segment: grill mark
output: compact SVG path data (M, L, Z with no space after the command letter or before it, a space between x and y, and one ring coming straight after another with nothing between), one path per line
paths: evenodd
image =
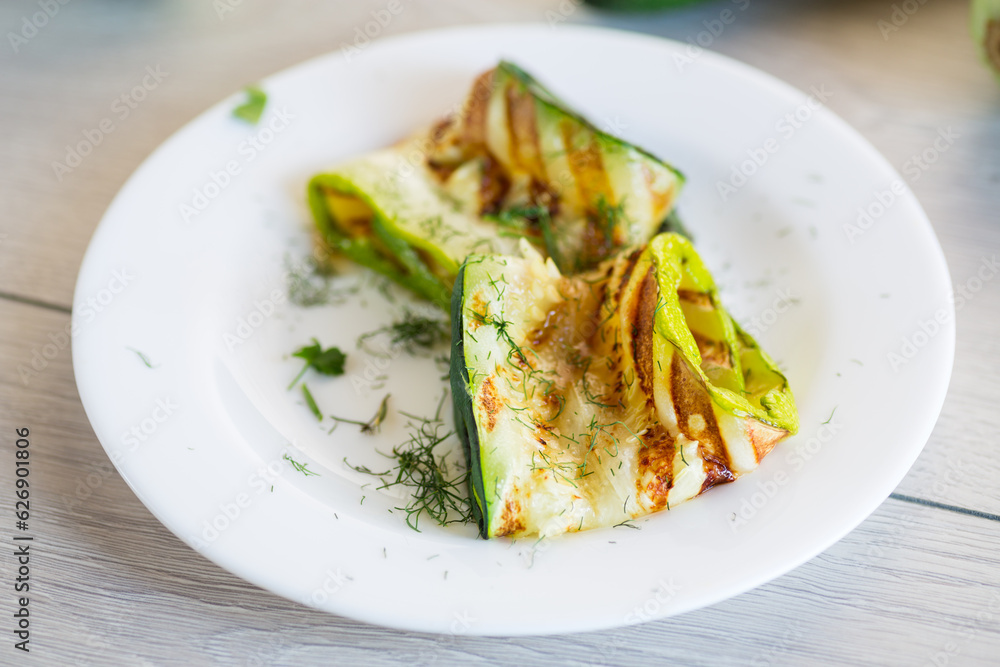
M654 273L654 268L651 266L639 288L639 294L629 318L632 327L631 346L631 351L639 382L640 387L645 393L649 404L653 404L653 317L658 293L658 289Z
M505 115L508 143L509 157L511 161L511 165L515 168L522 166L522 161L519 143L518 129L516 125L518 120L515 116L517 92L513 83L507 85L504 91Z
M615 294L615 301L620 303L622 298L622 294L629 281L643 251L643 249L639 248L630 253L627 258L624 269Z
M697 345L702 359L702 367L704 371L711 367L720 367L730 369L733 367L732 358L729 348L726 344L720 341L712 340L692 331L692 334Z
M717 460L728 469L730 464L728 453L721 435L708 392L701 382L688 367L681 354L673 354L670 372L670 389L677 418L678 428L688 439L699 442L699 453L705 461L710 457ZM704 422L704 428L696 433L691 429L690 420L691 415L700 415Z
M639 454L636 487L640 494L645 493L657 510L667 506L669 492L673 485L673 465L676 445L674 440L659 422L654 421L642 438L643 446ZM652 479L643 485L643 480L650 474Z
M467 101L466 118L464 130L464 141L467 145L476 146L483 146L486 142L486 113L494 86L494 70L489 70L478 77L473 85L472 91Z
M506 500L500 518L500 524L495 534L496 537L502 537L518 533L525 529L524 519L521 515L522 509L520 502L517 498L519 494L516 484L511 492L511 494Z
M679 300L684 301L704 310L714 310L715 307L709 294L694 290L678 289L677 293Z
M529 150L522 150L522 156L525 160L524 167L535 179L543 182L547 181L547 171L543 157L540 139L538 130L537 111L534 98L525 93L519 96L513 111L515 115L515 127L520 137L519 149L527 148Z
M540 141L538 136L536 111L533 98L516 83L510 83L505 92L508 132L511 148L511 159L514 165L526 171L533 179L545 181L545 169L541 158Z
M551 220L554 220L559 213L560 209L560 203L559 196L549 188L544 181L533 178L529 184L529 196L532 204L546 209ZM537 225L538 221L536 218L531 221Z
M590 214L597 214L596 208L598 200L603 196L608 205L615 203L609 179L603 164L602 156L592 136L588 145L582 148L576 148L574 140L578 132L578 128L569 121L565 121L560 125L567 154L567 160L570 171L574 178L580 198Z
M582 234L582 247L584 251L579 258L577 270L584 270L590 268L599 262L611 256L617 244L613 238L609 236L606 229L600 225L601 219L597 214L587 213L584 228Z
M736 477L723 461L710 454L706 454L703 458L703 466L706 473L706 478L699 492L703 493L714 486L735 481Z
M510 187L510 182L498 160L487 152L482 159L483 166L479 189L480 205L480 215L492 215L499 212Z
M487 417L487 432L491 432L496 426L497 420L502 404L499 400L492 376L488 376L483 383L480 392L480 404Z

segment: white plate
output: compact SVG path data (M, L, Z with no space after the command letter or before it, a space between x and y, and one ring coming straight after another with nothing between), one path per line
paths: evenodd
M953 358L954 330L947 268L931 227L912 194L890 189L901 177L859 135L805 94L737 62L705 52L689 63L688 46L628 33L577 27L507 26L457 29L380 40L350 57L333 52L265 80L270 103L258 127L231 118L238 94L215 106L167 141L135 173L111 206L90 244L75 291L73 359L81 398L100 441L136 494L167 527L210 559L263 588L330 612L389 626L444 633L539 634L607 628L675 614L723 600L787 572L843 537L882 502L902 478L928 438L945 396ZM517 61L593 120L676 164L689 178L679 206L731 309L786 368L801 410L801 434L780 445L754 474L630 527L576 534L542 543L476 540L472 527L408 529L392 498L341 462L386 467L373 446L386 450L403 439L404 420L395 410L430 414L444 386L433 360L398 356L388 365L353 348L356 336L394 318L408 296L390 305L362 272L349 270L339 284L366 283L346 305L301 309L284 300L283 262L308 253L311 222L303 202L307 177L354 154L384 146L442 114L462 98L475 75L502 57ZM381 435L372 439L345 425L329 436L286 384L300 367L286 355L313 337L350 351L346 377L306 379L327 413L367 418L390 390L393 412ZM723 201L718 183L731 178L734 165L754 174ZM859 206L875 214L851 239L843 225L857 225ZM320 475L305 477L281 457L285 452ZM180 204L208 206L185 221ZM156 367L148 369L128 347L144 352ZM388 374L385 388L372 387L370 379Z

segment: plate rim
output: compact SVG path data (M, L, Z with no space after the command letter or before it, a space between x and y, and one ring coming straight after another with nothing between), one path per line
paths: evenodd
M871 494L864 511L857 511L839 530L828 533L826 538L801 551L791 564L787 561L764 570L736 590L728 589L655 618L662 618L709 606L762 585L798 567L840 540L871 515L906 475L930 438L945 402L954 367L956 330L954 303L947 305L950 315L942 333L947 362L939 370L945 381L933 384L934 392L926 404L934 408L925 413L921 424L910 431L919 432L920 446L908 449L909 457L897 466L898 474L892 476L892 486L883 494ZM82 261L74 293L74 304L80 301L84 274L93 270L109 225L105 224L125 192L142 180L145 171L173 146L182 142L188 131L230 104L233 94L229 94L181 126L150 153L127 179L108 207L96 229ZM253 567L218 552L207 553L198 549L168 520L161 508L114 463L119 473L146 508L174 535L219 566L262 588L302 603L252 574ZM543 23L525 22L478 25L474 24L408 32L382 38L368 48L387 48L410 41L419 42L472 33L507 33L511 31L552 30ZM782 95L792 92L803 95L804 91L760 69L730 57L706 49L704 56L755 82L762 82ZM609 36L644 42L653 47L683 47L682 42L633 31L586 25L563 25L556 30L583 34L598 39ZM850 137L855 147L864 151L866 161L872 161L900 179L899 173L864 136L831 110L825 107L825 114L842 135ZM579 624L536 631L507 628L497 632L470 629L469 634L491 636L533 636L621 627L630 624L623 619L611 624L599 620L586 628ZM946 281L941 287L951 293L953 287L943 250L931 223L914 193L907 189L907 196L919 211L921 227L929 236L930 244L926 249L935 256ZM73 363L75 380L88 420L94 422L92 412L100 409L100 399L86 394L80 364L84 354L77 337L73 337ZM441 631L380 616L374 609L369 615L353 608L347 617L397 629L436 632ZM319 67L322 62L337 58L343 51L338 49L315 56L273 73L260 82L265 88L272 79L311 67ZM106 453L114 461L114 453L109 442L113 436L103 437L95 432ZM78 325L80 316L74 308L72 323ZM882 496L874 503L874 495Z

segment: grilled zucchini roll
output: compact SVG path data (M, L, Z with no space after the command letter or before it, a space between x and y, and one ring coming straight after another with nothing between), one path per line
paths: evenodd
M469 461L471 491L482 537L550 535L612 525L673 506L754 469L778 441L797 430L797 412L788 383L775 364L723 309L711 277L689 242L677 234L661 234L645 246L602 263L590 272L568 277L525 242L520 257L476 254L466 259L455 285L452 303L453 341L451 379L457 427Z
M529 240L567 275L587 270L625 248L647 243L668 216L684 178L675 169L641 149L597 129L522 70L507 61L478 77L461 111L396 146L361 157L311 179L308 198L323 243L409 287L427 299L446 304L458 268L470 253L513 253L519 236Z

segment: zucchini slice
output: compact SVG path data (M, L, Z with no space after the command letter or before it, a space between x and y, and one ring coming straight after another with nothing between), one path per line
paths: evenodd
M648 245L600 264L590 272L568 278L527 243L522 243L521 256L473 255L466 260L453 291L452 316L454 331L451 381L458 430L467 451L473 504L477 506L482 537L550 535L612 525L685 502L717 484L729 482L754 469L779 440L798 430L797 413L788 382L774 363L722 308L711 277L687 239L673 233L656 236Z
M409 287L429 300L446 306L458 268L470 253L514 253L519 237L528 239L568 274L589 269L625 248L647 243L668 216L684 179L678 171L650 154L594 127L521 69L506 61L478 77L461 111L393 147L367 154L311 179L308 190L309 201L323 244Z

